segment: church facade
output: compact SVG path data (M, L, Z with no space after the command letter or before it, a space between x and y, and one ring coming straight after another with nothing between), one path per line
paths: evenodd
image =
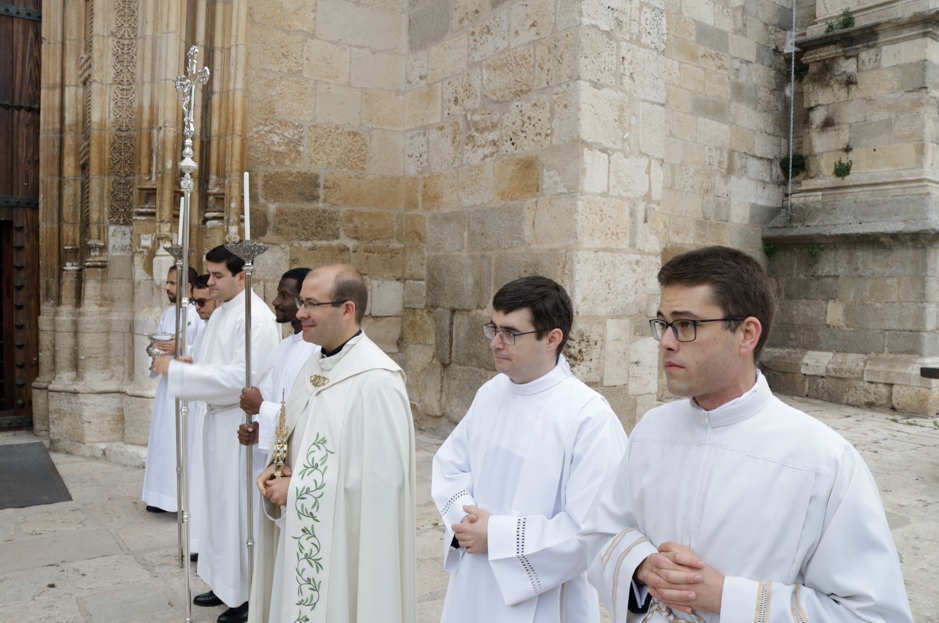
M251 238L271 246L255 263L255 291L270 301L281 273L292 267L348 261L369 280L370 302L364 329L405 368L417 426L450 428L494 369L481 328L497 287L523 274L541 273L558 280L571 292L577 316L567 355L576 374L607 397L627 428L664 394L646 318L654 317L659 290L654 276L663 260L692 247L726 243L761 257L779 285L782 308L762 366L778 391L933 416L939 411L938 392L918 367L939 362L939 255L935 164L938 7L932 1L892 2L729 0L204 0L47 0L42 3L38 375L32 385L34 426L62 449L105 454L132 462L146 442L154 384L147 376L146 338L167 303L162 288L178 223L182 112L175 82L193 45L212 76L196 93L196 181L190 225L196 267L207 249L243 237L242 171L250 172Z

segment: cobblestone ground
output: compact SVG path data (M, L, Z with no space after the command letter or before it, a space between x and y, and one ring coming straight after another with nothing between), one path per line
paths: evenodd
M185 621L184 573L176 564L176 516L148 514L139 498L144 471L94 459L54 453L53 458L74 499L68 503L0 511L0 621L113 623ZM903 420L891 414L802 399L785 400L826 422L856 445L867 461L880 486L891 527L902 558L907 587L917 623L939 623L939 595L933 581L939 571L939 425L936 420ZM430 623L439 619L447 578L441 567L441 525L429 496L431 459L441 439L425 433L417 434L419 492L417 538L419 621ZM193 621L214 621L224 608L192 608ZM36 441L35 436L7 433L0 435L0 444ZM192 594L207 590L192 568Z

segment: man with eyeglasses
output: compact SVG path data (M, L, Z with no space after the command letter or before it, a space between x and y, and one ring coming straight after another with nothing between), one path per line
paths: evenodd
M689 398L658 407L645 414L632 432L625 457L615 478L605 486L582 538L592 561L589 573L616 621L670 622L677 621L786 623L816 621L905 623L912 621L899 561L875 482L858 452L828 426L774 398L756 363L769 334L775 310L773 287L761 265L747 254L725 247L709 247L679 255L665 264L657 275L662 293L656 319L650 320L669 392Z
M250 622L297 621L411 623L417 620L415 567L415 457L413 425L403 370L367 337L361 328L368 301L368 288L362 275L350 265L330 265L311 270L303 281L296 304L303 340L321 347L301 368L286 403L287 458L280 478L273 462L256 481L264 502L252 588Z
M505 284L493 298L491 320L482 327L499 374L479 389L469 410L433 458L432 494L444 524L444 565L450 576L442 617L443 622L527 623L594 622L600 620L597 593L585 580L586 552L575 538L604 479L615 471L625 449L626 433L604 397L574 377L562 353L573 323L573 306L565 289L547 277L529 276Z
M217 619L218 623L240 623L246 621L248 613L247 500L248 490L244 481L246 454L237 438L237 429L244 416L239 406L239 397L245 381L245 296L252 296L251 341L252 378L263 382L271 367L279 336L273 314L260 297L245 288L244 261L223 246L217 246L205 254L205 266L209 275L210 293L221 304L213 313L191 355L177 360L162 356L155 360L153 370L168 377L169 394L207 403L202 438L202 456L204 468L204 499L195 512L202 511L197 573L212 590L194 597L193 602L196 606L210 607L224 604L229 607ZM194 506L201 500L192 499Z
M177 512L177 485L176 418L175 399L168 394L166 380L153 371L151 362L150 378L160 378L154 401L148 444L142 496L147 511L155 513ZM154 342L156 347L165 353L175 353L176 311L176 301L181 292L177 278L177 267L171 266L166 274L165 293L171 304L164 310L156 332L174 336L172 340ZM192 345L197 337L202 326L196 314L196 310L191 301L189 306L181 311L182 321L187 323L187 344ZM190 266L186 287L190 297L197 272Z

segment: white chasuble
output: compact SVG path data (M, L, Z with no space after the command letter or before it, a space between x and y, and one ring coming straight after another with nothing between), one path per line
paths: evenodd
M292 429L288 459L292 472L286 508L264 507L270 518L284 513L279 526L266 520L259 535L259 548L249 621L294 621L336 623L379 621L386 623L413 623L416 619L415 556L415 461L413 428L403 371L362 333L348 342L340 353L329 358L311 357L298 375L287 406L288 429Z
M444 565L450 576L442 620L446 622L598 622L599 608L596 592L585 581L586 553L575 538L606 476L615 472L626 446L626 433L605 399L573 376L563 356L553 370L530 383L518 385L501 373L481 387L466 415L438 451L433 461L432 494L444 524ZM488 553L472 554L452 545L454 534L451 527L465 517L464 505L474 505L489 512Z
M167 382L165 378L161 378L155 394L147 451L142 497L146 504L171 512L177 512L177 479L176 414L175 399L167 393ZM203 324L197 313L194 305L190 304L186 310L182 310L182 315L187 323L187 344L191 346L198 336ZM156 331L176 336L176 307L173 305L164 310ZM186 447L191 443L193 432L190 427ZM151 378L158 377L151 372Z
M238 406L241 391L245 384L245 328L244 297L247 292L242 292L214 311L193 353L194 364L171 361L168 376L169 394L206 402L202 443L204 471L204 501L190 499L191 506L204 511L199 540L198 574L228 607L236 607L248 600L247 515L248 484L245 480L246 451L237 438L238 426L244 422L244 414ZM252 294L252 324L251 345L252 382L262 383L271 367L279 336L273 313L260 298ZM250 489L259 503L256 487L252 481Z
M744 395L710 412L690 400L676 401L649 411L633 429L621 467L598 499L596 511L582 535L591 560L589 575L616 621L759 623L908 623L912 621L897 554L876 485L862 458L848 442L822 423L774 398L762 374L758 373L755 386ZM720 615L700 612L687 616L653 600L648 613L629 612L630 594L641 604L647 595L631 581L637 566L666 540L688 546L705 562L725 576Z

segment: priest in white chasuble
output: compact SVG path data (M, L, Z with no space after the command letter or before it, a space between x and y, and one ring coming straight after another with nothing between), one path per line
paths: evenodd
M561 353L572 328L574 308L563 287L547 277L531 276L505 284L494 296L492 320L483 326L480 337L488 338L498 375L480 388L467 414L437 452L433 461L432 494L444 523L444 567L451 574L441 619L446 623L481 622L571 623L600 621L598 596L585 577L588 556L576 537L604 479L615 471L625 449L626 433L604 397L575 378Z
M167 375L170 395L206 402L203 430L204 499L200 507L203 518L199 543L198 575L212 588L210 592L194 597L193 604L201 606L226 605L230 608L219 617L219 623L234 623L247 620L248 583L247 532L247 489L245 481L246 453L237 436L238 427L244 416L239 406L239 396L245 384L245 296L252 296L251 349L252 378L262 382L270 371L279 336L273 314L260 297L246 290L242 260L221 245L209 251L205 258L211 295L222 304L212 315L190 359L162 361L160 372ZM193 499L191 503L198 506L200 501Z
M899 560L876 485L860 454L846 441L822 423L775 398L755 363L771 329L775 306L774 286L760 264L748 255L727 247L706 247L671 258L658 273L661 293L657 317L649 321L670 393L689 397L648 411L633 430L619 471L605 486L581 536L591 559L589 575L617 621L660 623L684 621L699 623L912 623Z
M416 622L415 548L415 458L413 425L403 371L364 334L360 327L367 303L367 287L361 275L350 266L331 264L311 271L302 284L297 313L305 340L320 345L321 351L308 359L296 378L285 409L286 462L278 479L273 462L258 478L259 491L265 496L251 597L250 622L303 621L309 623L412 623ZM276 451L279 438L270 443Z

